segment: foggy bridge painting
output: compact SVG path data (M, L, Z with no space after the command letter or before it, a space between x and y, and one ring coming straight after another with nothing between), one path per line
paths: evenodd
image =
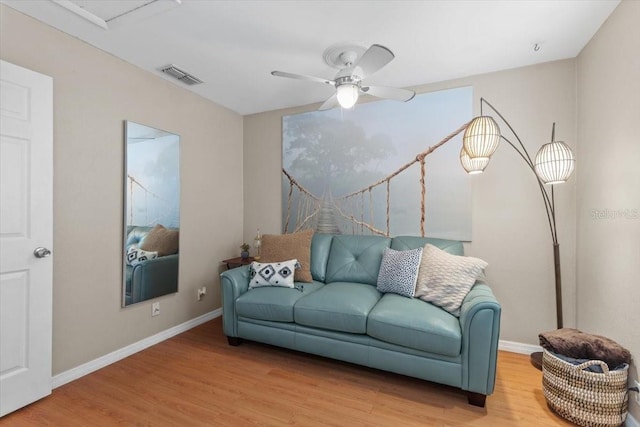
M282 175L283 231L288 233L310 228L319 233L347 234L410 235L446 238L469 241L471 237L470 192L469 178L460 165L459 155L464 127L472 116L472 90L469 86L419 95L409 102L382 101L358 104L351 110L317 111L283 117L283 166Z

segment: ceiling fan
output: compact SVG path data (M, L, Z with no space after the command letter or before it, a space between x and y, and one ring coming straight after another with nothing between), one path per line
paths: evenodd
M415 92L410 90L383 86L370 86L362 84L362 80L376 72L394 59L394 54L387 48L381 45L373 44L366 50L360 46L354 45L337 45L326 50L324 54L324 59L327 64L340 70L333 80L311 76L278 71L272 71L271 75L327 84L336 87L336 93L328 99L320 106L319 110L329 110L339 105L344 108L351 108L358 100L360 92L380 98L406 102L414 98Z

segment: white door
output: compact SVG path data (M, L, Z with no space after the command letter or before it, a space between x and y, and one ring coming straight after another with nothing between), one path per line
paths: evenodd
M0 417L51 393L52 279L52 256L37 257L33 251L39 247L52 251L52 184L53 172L52 151L53 91L51 78L1 60L0 65ZM46 255L46 250L41 250L39 255Z

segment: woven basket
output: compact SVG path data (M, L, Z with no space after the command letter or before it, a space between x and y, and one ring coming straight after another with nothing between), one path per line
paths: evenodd
M546 401L551 409L564 418L580 426L599 427L619 426L625 421L627 413L627 387L628 365L621 369L610 371L606 363L599 360L592 360L579 365L570 364L544 349L543 360L543 390ZM591 365L600 365L604 373L599 373L583 370Z

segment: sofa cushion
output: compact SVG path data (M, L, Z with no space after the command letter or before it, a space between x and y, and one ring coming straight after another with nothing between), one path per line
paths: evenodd
M261 245L261 253L260 262L267 263L276 262L280 262L285 260L296 259L300 262L301 268L295 271L295 281L304 282L312 282L312 278L310 270L311 246L312 239L314 232L311 228L297 233L278 235L273 235L267 234L262 236Z
M366 284L346 282L335 282L326 285L317 291L300 298L296 303L294 309L294 318L296 323L307 326L350 333L366 333L368 314L378 301L382 294L373 287Z
M294 322L294 314L293 309L294 305L300 298L316 291L324 286L321 282L312 282L310 283L298 283L296 288L268 287L254 288L238 297L236 301L236 309L238 316L253 319L280 322Z
M333 235L331 234L314 233L311 244L311 266L310 266L312 278L318 281L325 282L326 278L326 271Z
M152 227L138 226L127 226L127 238L126 245L127 249L131 247L138 247L141 240L148 234Z
M439 248L453 255L464 255L464 250L462 242L458 241L434 238L430 238L413 236L398 236L393 238L390 247L393 249L401 251L425 247L426 244L430 244Z
M461 348L461 333L459 319L438 307L417 299L410 299L394 294L385 294L371 311L368 318L367 327L367 334L372 337L386 342L427 352L449 356L456 356L460 354Z
M375 286L377 281L380 266L382 259L384 249L390 246L391 239L381 236L341 235L337 235L333 237L327 266L326 279L326 283L337 282L350 282L363 283Z

